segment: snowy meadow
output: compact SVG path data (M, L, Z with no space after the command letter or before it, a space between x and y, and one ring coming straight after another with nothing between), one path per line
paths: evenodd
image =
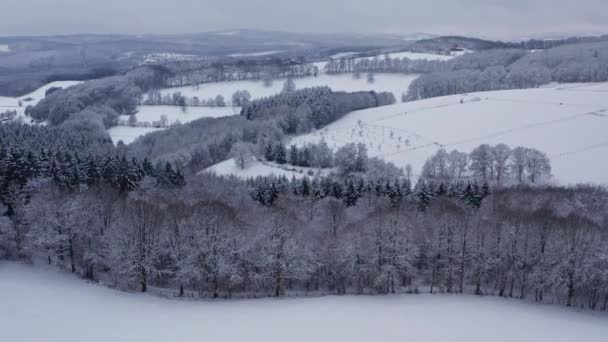
M578 340L589 342L604 342L608 333L605 315L594 315L560 307L528 304L506 299L487 297L436 295L348 296L341 297L264 299L236 301L178 301L159 298L149 295L126 293L87 283L57 271L19 264L0 263L0 335L3 340L14 342L46 341L53 342L84 340L91 342L174 341L291 341L296 342L321 341L347 341L358 342L379 340L443 342L448 340L458 342L512 341L567 342Z

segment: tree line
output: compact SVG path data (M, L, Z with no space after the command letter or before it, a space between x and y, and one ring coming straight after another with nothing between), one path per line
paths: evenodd
M23 211L28 218L22 247L27 257L42 258L53 265L94 280L102 280L124 289L147 291L152 287L171 289L176 296L226 297L279 296L287 294L384 294L401 292L466 293L516 298L539 302L553 302L594 310L605 310L608 302L606 252L606 189L585 186L569 188L522 186L492 189L487 185L475 183L445 184L421 181L412 189L406 180L368 180L364 178L292 180L265 178L245 182L206 175L188 180L190 186L167 191L145 184L125 197L108 187L89 188L78 192L67 192L43 181ZM4 253L12 256L14 247L4 229L1 241ZM281 190L274 199L268 191L262 191L266 186Z
M205 60L177 61L169 63L166 66L175 74L167 79L166 86L171 87L196 86L203 83L248 80L262 81L266 85L270 85L277 79L308 77L315 77L319 75L319 70L317 66L311 63L307 63L303 58L298 58L294 59L273 57L266 59L223 58L218 60Z
M453 150L449 153L444 149L439 150L425 162L422 172L422 178L438 180L458 180L473 178L485 182L493 182L497 184L507 184L515 182L521 183L527 180L532 183L537 183L547 179L551 176L551 163L545 153L536 149L519 146L512 148L505 144L498 144L494 146L483 144L468 153Z
M608 42L593 42L565 45L541 51L522 53L515 52L511 54L502 52L504 58L495 58L501 55L501 51L469 54L459 57L445 63L450 66L445 70L422 75L410 84L405 99L409 101L433 97L482 91L529 88L537 87L552 82L568 83L575 82L603 82L608 80L608 72L605 67L608 62Z

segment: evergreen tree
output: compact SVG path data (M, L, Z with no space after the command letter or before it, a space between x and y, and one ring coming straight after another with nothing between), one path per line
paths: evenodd
M268 161L274 161L275 159L275 150L273 147L273 146L272 142L268 141L265 146L264 153L264 158Z
M284 164L287 162L286 155L286 150L284 145L280 142L275 145L274 153L275 161L279 164Z
M136 189L139 181L139 173L138 171L131 162L127 160L124 154L118 163L117 168L117 172L115 180L115 187L119 190L122 195L126 195L127 193Z
M343 197L343 201L345 206L348 207L352 207L356 205L359 198L359 194L358 194L354 183L352 180L348 180L346 184L345 193L344 191Z
M291 145L290 147L289 154L289 162L291 165L298 166L300 165L299 160L299 156L297 147L295 145Z
M430 187L426 182L422 182L417 193L416 192L416 196L418 199L418 206L420 211L425 212L428 208L434 196L432 191Z
M390 182L387 182L387 188L388 186L386 193L392 206L394 207L398 207L403 198L403 194L401 188L401 187L398 181L396 181L391 185Z

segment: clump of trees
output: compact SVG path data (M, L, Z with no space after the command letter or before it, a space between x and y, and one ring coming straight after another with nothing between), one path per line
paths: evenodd
M315 87L286 92L266 98L255 100L241 110L241 115L250 120L261 120L273 118L278 118L281 126L287 135L306 132L313 128L320 128L338 119L347 113L352 111L391 104L395 102L394 96L389 93L361 92L350 93L342 92L333 92L329 87Z
M9 122L14 120L17 116L17 111L15 110L5 110L7 111L0 112L0 122Z
M330 148L323 139L317 144L308 143L301 146L291 145L288 149L281 141L275 142L269 140L264 143L262 154L260 157L268 161L275 162L280 165L287 164L294 166L315 168L320 169L328 169L335 168L335 172L342 176L347 176L355 174L367 174L377 178L381 178L385 177L392 178L403 176L404 171L391 163L378 158L369 158L367 154L367 149L366 145L361 143L357 144L353 143L347 144L341 147L335 152Z
M246 90L238 90L233 93L232 98L232 106L240 107L244 107L248 105L251 100L251 94Z
M147 93L145 99L140 103L144 105L157 105L174 106L185 107L190 106L199 107L225 107L227 104L223 96L218 94L214 97L211 97L207 99L203 99L196 96L190 97L186 97L179 92L167 93L163 94L157 90L152 90Z
M492 182L498 184L522 183L527 180L531 183L537 183L551 176L551 166L550 161L546 154L538 150L519 146L512 148L505 144L500 144L493 146L484 144L473 149L470 154L454 150L448 153L445 149L440 149L426 161L422 171L423 178L446 181L468 179L472 178L485 182Z
M279 164L288 164L301 167L330 168L334 166L334 159L333 152L324 140L316 144L307 144L301 147L292 144L288 149L281 141L276 142L270 141L266 141L263 147L263 158L268 161L275 162Z
M134 113L139 97L146 91L150 89L163 86L170 73L166 68L149 66L133 70L123 75L103 78L86 82L64 89L53 91L35 106L26 108L26 114L38 121L47 121L51 125L59 125L72 119L83 120L100 121L106 127L110 127L116 124L117 117Z

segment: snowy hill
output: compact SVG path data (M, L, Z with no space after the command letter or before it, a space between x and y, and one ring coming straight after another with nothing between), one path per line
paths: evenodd
M556 342L584 341L588 342L605 341L608 331L605 317L577 312L559 307L535 305L489 297L434 295L403 295L365 297L357 296L287 299L272 299L217 301L209 302L168 300L147 295L124 293L87 283L67 274L11 263L0 263L0 335L4 341L21 342L45 341L50 342L86 341L90 342L223 341L284 341L299 342L322 341L347 341L356 342L386 340L394 341L461 342L511 342L515 341Z
M45 92L50 88L55 87L66 88L80 83L83 81L55 81L47 84L41 87L29 94L19 97L0 97L0 113L9 110L17 110L17 118L23 117L25 119L24 115L25 109L28 105L34 106L41 100L45 97ZM21 100L22 106L18 106Z
M191 106L184 109L178 106L165 106L157 105L151 106L143 105L137 107L137 112L135 116L137 120L137 127L132 127L128 125L129 116L123 115L119 117L119 125L107 130L114 143L116 143L121 140L126 144L130 144L138 137L161 129L159 123L163 116L167 120L166 125L170 125L178 123L184 124L199 119L208 117L215 118L234 115L240 114L240 107L205 107Z
M321 130L292 139L288 144L302 145L307 142L317 142L324 138L334 150L350 142L361 142L367 145L370 156L378 156L401 167L411 163L415 172L419 172L426 159L440 148L460 150L466 152L483 143L493 144L504 143L536 148L547 153L551 160L555 179L560 183L578 183L583 182L608 183L608 137L606 133L608 129L608 83L556 85L543 88L487 92L450 96L393 105L353 112Z
M327 86L336 91L363 91L392 92L397 99L406 91L410 83L419 75L391 74L376 74L374 83L368 83L365 77L355 80L351 74L328 75L323 71L328 61L314 63L321 73L316 77L306 77L293 79L297 88L305 88L319 86ZM253 81L249 80L206 83L194 86L167 88L160 91L162 95L179 92L184 96L191 98L195 96L202 100L221 95L229 102L233 93L238 90L248 90L253 98L267 97L281 92L284 80L279 79L273 81L272 85L265 87L262 81ZM450 56L426 53L404 52L388 53L389 58L407 58L413 60L449 60L455 56ZM345 52L331 56L336 59L349 57L358 53L354 52ZM384 55L373 57L366 57L354 58L357 60L378 58L384 60Z

